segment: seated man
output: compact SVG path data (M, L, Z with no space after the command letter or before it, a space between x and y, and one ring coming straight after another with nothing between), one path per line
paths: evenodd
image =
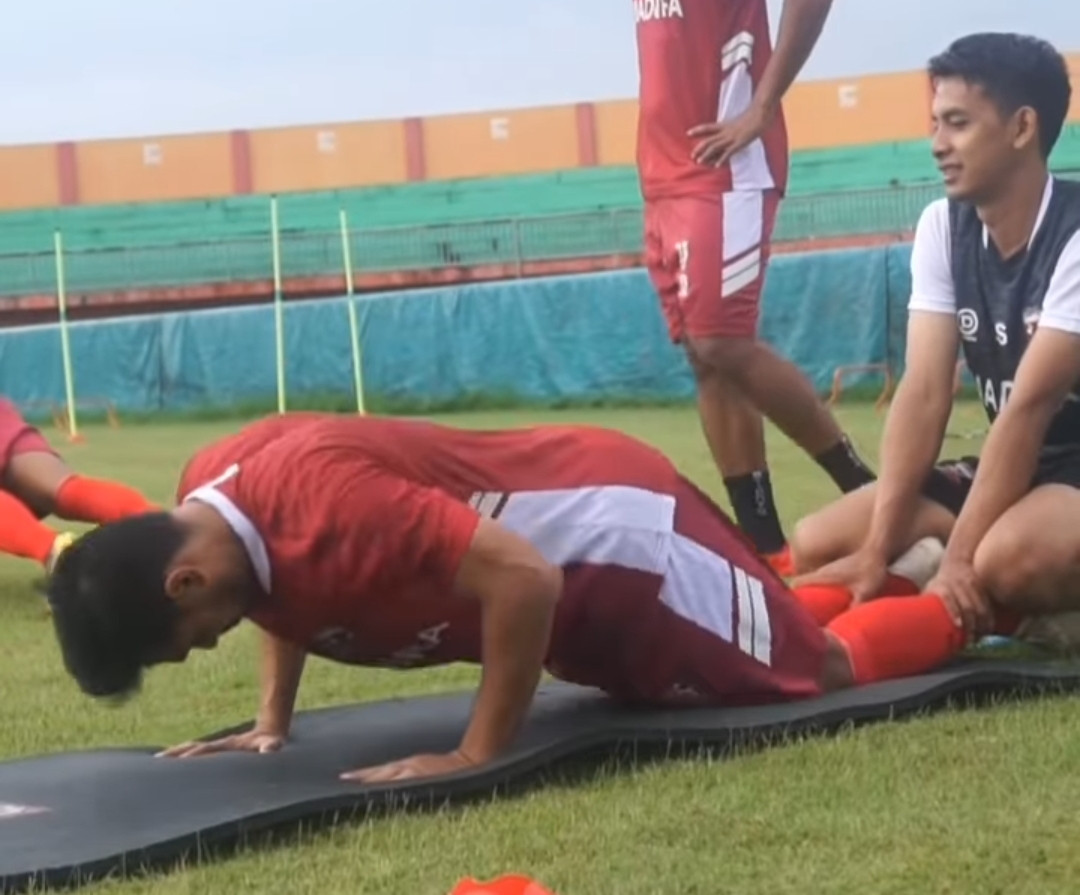
M490 432L459 430L419 421L303 414L267 418L197 452L181 475L176 509L125 520L90 532L64 552L49 586L54 620L66 667L86 693L107 697L134 691L146 666L185 659L192 648L208 648L246 616L264 630L262 697L254 729L211 744L184 744L168 754L187 755L223 749L275 750L288 734L306 653L360 666L412 667L457 662L483 663L475 710L458 749L450 755L418 756L353 775L367 782L446 772L493 759L513 741L545 668L557 678L603 690L620 700L663 705L741 704L805 698L852 684L923 670L949 658L962 644L941 600L933 596L876 601L843 614L851 596L838 589L810 589L797 599L742 536L733 522L656 450L615 431L565 426Z
M978 34L960 39L929 64L933 84L934 152L948 196L927 206L918 224L911 259L912 282L906 368L884 427L879 482L840 500L799 524L792 548L801 582L833 582L850 587L857 602L878 592L888 562L927 535L947 544L939 572L928 588L945 599L972 639L986 633L995 607L1031 616L1080 608L1080 184L1051 177L1047 160L1065 121L1071 93L1066 63L1044 42L1018 35ZM958 345L974 378L991 426L981 455L936 465L951 411Z
M37 561L49 572L60 552L73 540L71 533L58 533L41 521L46 516L53 515L67 520L101 524L152 509L151 504L137 492L122 484L87 477L76 473L61 459L38 430L25 421L13 403L0 396L0 552Z

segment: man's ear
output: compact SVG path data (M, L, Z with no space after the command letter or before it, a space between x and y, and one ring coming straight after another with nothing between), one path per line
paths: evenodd
M207 587L207 579L203 572L195 566L186 564L171 567L166 573L164 585L165 591L169 598L180 604L187 602L195 595Z
M1037 144L1040 138L1038 116L1037 112L1029 106L1023 106L1013 115L1014 147L1019 150L1025 148L1032 143Z

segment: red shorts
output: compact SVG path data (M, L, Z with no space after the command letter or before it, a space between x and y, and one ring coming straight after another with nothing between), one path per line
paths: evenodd
M25 453L40 452L55 454L54 450L37 429L25 421L15 405L6 399L0 397L0 482L12 457Z
M593 581L574 580L573 590L582 595L561 607L549 670L562 679L597 687L622 700L657 705L753 705L819 696L827 646L826 634L722 511L690 482L684 480L676 497L674 528L659 563L665 569L662 575L608 566L571 571L572 576L593 575Z
M780 197L777 191L744 190L728 192L716 197L696 196L658 199L645 204L645 260L651 280L658 293L672 341L725 337L753 337L757 332L760 298L770 251L770 244Z

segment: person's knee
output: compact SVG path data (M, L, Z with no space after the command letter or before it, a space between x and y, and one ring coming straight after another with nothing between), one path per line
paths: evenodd
M700 381L706 379L717 378L738 383L744 380L761 345L752 337L717 337L704 339L692 340L689 345L690 363L696 378Z
M874 496L873 485L868 485L843 496L812 513L799 519L794 526L789 537L789 546L796 573L801 574L814 571L857 550L860 545L871 515Z
M974 570L979 581L1000 608L1021 613L1044 610L1052 607L1046 607L1048 592L1053 590L1053 580L1063 578L1071 566L1075 564L1076 557L1063 557L1050 541L1033 536L1031 532L1017 531L1015 526L1000 523L991 529L977 548L974 559Z
M834 534L826 524L821 514L815 513L798 520L790 532L788 542L792 563L796 574L804 574L817 569L831 561L836 551Z
M7 467L5 487L39 515L50 515L55 509L56 495L63 482L72 475L72 470L59 456L43 451L31 451L18 454L10 459Z

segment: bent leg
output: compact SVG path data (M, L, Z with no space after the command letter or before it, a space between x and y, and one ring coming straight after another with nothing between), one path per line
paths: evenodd
M99 524L105 524L155 509L154 505L136 490L118 482L84 476L75 472L56 453L37 450L22 450L13 454L7 468L7 482L9 489L41 515L52 514L68 520Z
M871 484L843 496L814 513L801 519L794 528L790 543L793 561L797 574L805 574L855 552L861 547L870 524L876 492L876 484ZM918 541L929 536L943 542L947 541L956 518L955 512L936 500L924 496L920 498L908 529L900 539L901 547L897 556L891 557L891 562Z
M664 704L740 705L784 701L815 696L823 693L830 648L824 631L713 502L690 482L684 482L676 502L675 531L670 546L661 593L638 611L628 636L633 642L630 653L641 660L626 672L638 700Z
M15 496L6 491L0 490L0 552L17 557L34 560L44 566L48 565L53 548L57 540L57 533L43 523L37 515Z
M1070 485L1053 483L1038 486L1009 509L991 528L980 544L975 556L975 571L997 606L1015 614L1036 616L1080 609L1080 489Z

